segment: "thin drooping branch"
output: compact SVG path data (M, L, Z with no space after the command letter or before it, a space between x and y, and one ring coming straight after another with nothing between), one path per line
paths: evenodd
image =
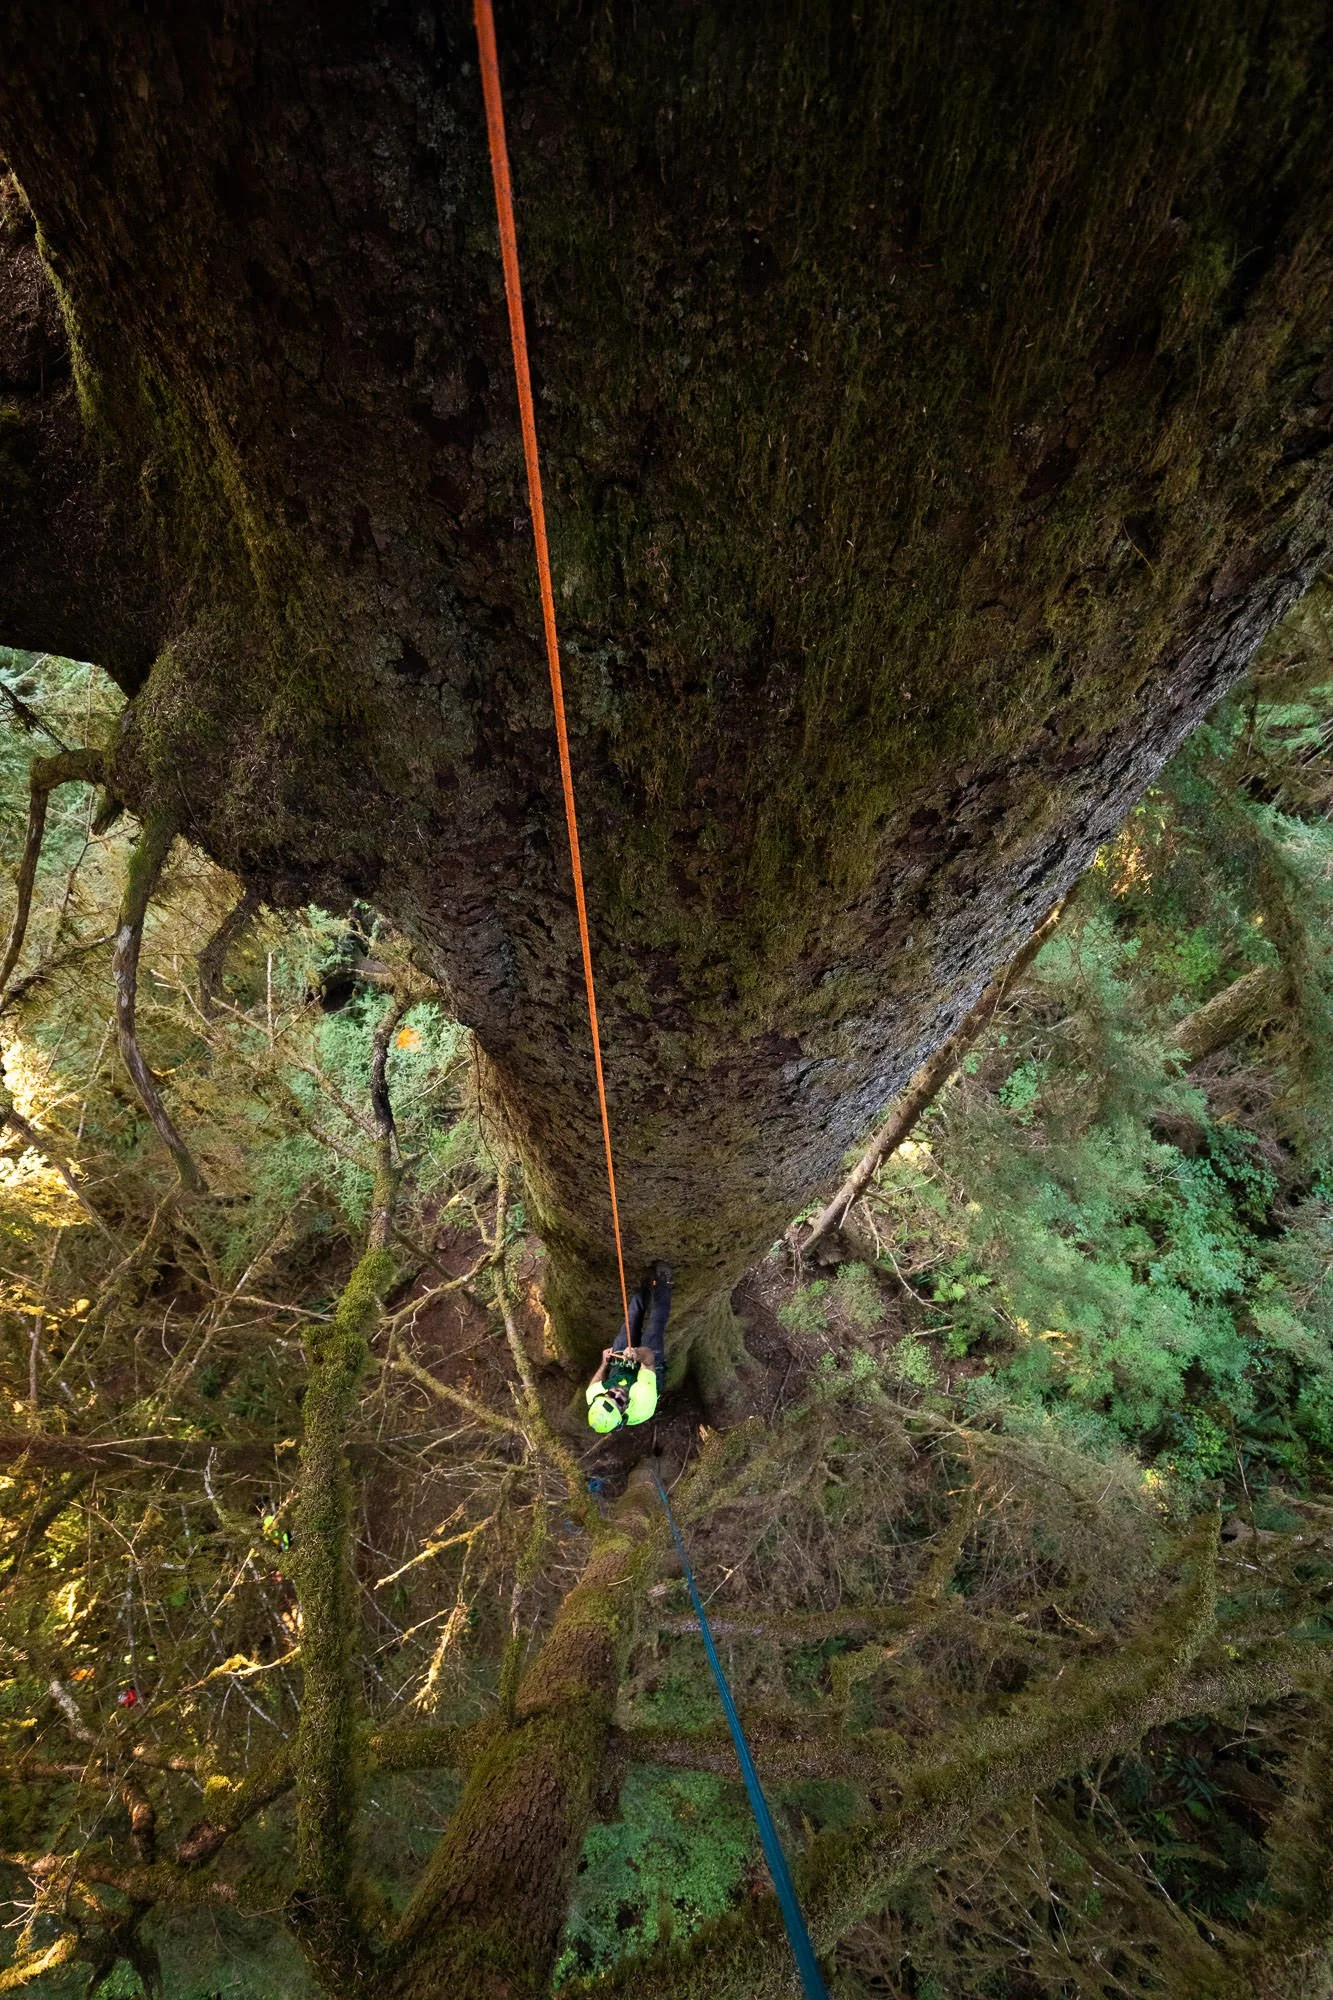
M206 1192L203 1180L165 1107L157 1083L140 1050L136 1033L137 976L144 922L152 893L175 836L175 824L162 816L147 823L131 855L118 920L113 961L116 1003L118 1042L125 1065L153 1125L175 1161L182 1186L192 1193Z
M248 885L197 955L198 1004L206 1018L213 1018L229 952L248 926L259 907L259 895Z
M17 877L15 910L0 972L0 996L4 993L25 941L35 879L43 842L50 792L68 782L102 783L105 775L103 753L93 748L81 748L34 760L30 773L30 797L26 839Z
M93 954L101 952L114 941L114 932L83 941L61 952L56 953L14 983L0 998L0 1016L12 1011L36 988L45 984L59 972Z
M40 1541L47 1531L91 1482L92 1474L87 1471L77 1472L44 1502L37 1507L0 1569L0 1592L8 1587L15 1579L27 1555Z
M37 1153L58 1175L84 1212L103 1235L115 1242L113 1232L89 1202L67 1164L56 1155L26 1119L20 1115L12 1103L0 1094L0 1130L7 1125L15 1131L29 1149Z
M387 1057L393 1034L411 1002L407 994L395 993L374 1032L370 1076L370 1090L376 1162L369 1239L370 1250L386 1250L393 1232L393 1213L401 1171L401 1161L393 1112L387 1085Z
M942 1047L913 1074L904 1092L850 1174L796 1245L800 1257L805 1258L824 1237L839 1227L884 1160L905 1140L964 1056L988 1026L1007 990L1029 967L1057 926L1063 905L1056 904L1005 970L992 982Z
M18 724L29 734L39 732L49 737L61 752L67 752L70 747L31 705L24 701L8 683L0 677L0 697L5 701ZM44 655L32 664L39 667L48 656Z

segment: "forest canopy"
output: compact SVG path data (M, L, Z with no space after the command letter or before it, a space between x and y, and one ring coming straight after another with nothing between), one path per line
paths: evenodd
M659 1509L636 1485L639 1447L583 1434L540 1304L542 1245L529 1231L520 1170L481 1109L470 1042L373 909L273 913L182 843L170 851L144 933L136 1033L208 1196L190 1195L117 1057L110 949L136 828L102 821L94 785L53 792L25 941L4 1002L4 1546L0 1553L0 1716L10 1928L5 1991L289 1995L346 1991L339 1951L362 1952L407 1981L423 1893L460 1859L450 1829L505 1793L504 1757L539 1727L595 1726L585 1821L550 1915L549 1958L514 1991L778 1994L792 1989L762 1861ZM1326 1694L1333 1458L1333 1030L1329 920L1333 614L1314 592L1097 857L1037 955L836 1229L802 1255L811 1209L737 1289L755 1380L751 1418L717 1433L687 1388L668 1400L653 1434L830 1981L838 1995L1323 1994L1328 1979L1330 1810ZM16 867L27 833L30 765L112 726L119 699L95 668L12 652L1 660L4 858ZM540 1682L598 1565L632 1581L638 1616L582 1674L572 1715ZM384 1171L376 1062L393 1110L394 1210L355 1360L329 1385ZM292 1907L290 1873L323 1844L344 1929ZM345 1399L344 1466L319 1456L328 1397ZM479 1970L497 1943L473 1920L450 1948ZM311 1830L300 1792L320 1783L324 1826Z

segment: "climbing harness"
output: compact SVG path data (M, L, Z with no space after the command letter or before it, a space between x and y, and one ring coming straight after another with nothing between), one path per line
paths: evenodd
M549 671L596 1078L625 1326L629 1325L629 1308L618 1209L609 1116L602 1062L592 960L575 805L525 329L511 185L491 0L475 0L474 12L493 181L536 556L547 660Z
M680 1559L709 1664L719 1694L777 1897L806 2000L828 2000L826 1989L802 1915L786 1860L716 1648L686 1549L663 1483L654 1469L654 1476Z
M587 916L538 455L496 41L491 0L474 0L474 13L532 521L547 660L549 670L593 1052L625 1326L629 1328L629 1310ZM827 1994L799 1907L786 1861L718 1656L686 1551L661 1479L657 1486L681 1560L712 1673L718 1688L806 1999L827 2000Z

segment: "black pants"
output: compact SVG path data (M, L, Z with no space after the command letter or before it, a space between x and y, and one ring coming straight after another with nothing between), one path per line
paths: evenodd
M631 1295L629 1302L629 1330L622 1326L614 1344L615 1351L623 1351L630 1345L648 1347L654 1355L660 1395L666 1365L665 1332L670 1310L671 1298L670 1280L656 1275Z

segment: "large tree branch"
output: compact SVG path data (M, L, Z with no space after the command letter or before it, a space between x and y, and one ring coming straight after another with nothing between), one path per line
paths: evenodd
M340 1297L332 1326L311 1333L312 1365L304 1402L292 1568L301 1609L303 1693L295 1756L297 1795L297 1887L288 1903L288 1916L304 1951L320 1977L340 1992L356 1993L369 1967L368 1944L349 1900L352 1832L356 1802L354 1751L359 1682L355 1643L360 1619L350 1560L352 1488L344 1442L369 1354L369 1340L393 1273L393 1261L386 1247L367 1249Z
M1173 1027L1172 1038L1190 1065L1260 1027L1282 1007L1287 997L1287 978L1281 967L1264 965L1251 970L1183 1018Z
M341 1992L359 1992L370 1967L370 1943L350 1897L351 1844L357 1796L355 1753L359 1676L355 1644L359 1621L351 1564L352 1487L344 1442L370 1352L369 1342L395 1268L388 1248L401 1169L387 1078L387 1054L394 1029L409 1001L395 993L372 1039L370 1084L376 1147L376 1168L368 1246L339 1299L332 1327L311 1334L312 1363L304 1404L293 1570L302 1614L302 1709L295 1750L298 1885L288 1904L288 1918L317 1975Z
M819 1837L796 1874L811 1935L824 1953L934 1854L952 1848L979 1816L1025 1791L1037 1792L1096 1761L1133 1747L1146 1730L1183 1715L1279 1697L1321 1666L1310 1645L1264 1646L1203 1673L1192 1669L1211 1631L1215 1593L1216 1521L1211 1519L1195 1531L1187 1549L1187 1582L1136 1641L1064 1678L1058 1702L1044 1686L1003 1717L987 1717L938 1756L921 1759L896 1776L901 1801L862 1830ZM598 1997L633 1993L641 2000L788 2000L794 1975L777 1904L768 1898L745 1915L705 1925L684 1947L621 1962L597 1984ZM583 1982L571 1994L591 1993Z
M650 1469L637 1466L577 1585L565 1598L546 1642L518 1688L513 1721L477 1756L461 1800L400 1922L381 1970L379 1991L394 2000L426 1994L504 1992L510 2000L545 2000L574 1871L600 1782L615 1698L661 1518Z

